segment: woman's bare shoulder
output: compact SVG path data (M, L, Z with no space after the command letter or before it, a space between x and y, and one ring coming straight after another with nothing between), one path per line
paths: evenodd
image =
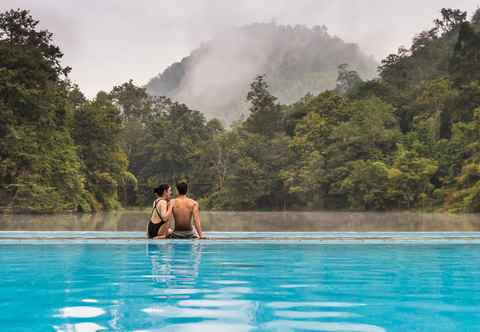
M167 201L163 199L159 198L157 199L153 202L153 207L160 206L167 206Z

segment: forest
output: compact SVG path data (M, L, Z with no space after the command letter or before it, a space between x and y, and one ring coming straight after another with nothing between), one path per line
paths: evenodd
M88 100L68 77L71 68L61 65L62 54L51 33L38 28L38 22L25 10L11 10L0 14L0 209L4 212L52 213L57 212L88 212L150 205L153 197L152 188L164 182L173 184L181 179L189 182L192 196L199 200L202 209L217 210L411 210L480 213L480 10L469 19L466 12L456 9L442 9L430 30L418 32L409 48L402 47L381 61L376 78L364 81L347 63L338 67L336 87L316 95L310 93L290 104L282 104L269 90L268 75L255 74L245 97L249 116L226 127L217 119L207 119L204 114L166 97L153 96L130 80Z

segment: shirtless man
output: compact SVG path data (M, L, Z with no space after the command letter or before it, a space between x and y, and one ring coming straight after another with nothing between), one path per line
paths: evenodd
M181 182L176 185L178 193L177 197L169 202L169 208L173 208L173 214L175 222L175 226L173 232L167 237L175 239L188 239L197 238L204 239L201 226L199 210L199 205L196 201L191 199L186 196L188 190L188 186L186 182ZM195 231L192 226L192 217L193 221Z

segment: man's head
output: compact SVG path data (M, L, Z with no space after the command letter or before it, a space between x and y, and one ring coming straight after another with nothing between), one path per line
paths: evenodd
M158 197L164 197L162 198L167 199L171 198L172 194L171 186L167 184L161 184L161 185L154 189L154 193L158 195Z
M176 187L179 195L186 195L188 191L188 184L185 182L180 182L176 184Z

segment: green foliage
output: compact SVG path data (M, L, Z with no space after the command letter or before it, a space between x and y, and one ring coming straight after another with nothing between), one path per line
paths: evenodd
M312 207L334 208L351 206L357 208L368 208L361 204L357 204L359 200L350 195L347 189L357 185L352 169L358 175L361 162L369 160L388 160L388 156L393 150L400 134L394 117L392 108L377 98L347 102L339 99L334 105L340 107L334 111L317 110L309 113L297 124L295 134L290 145L291 153L296 161L283 171L282 176L291 193L302 194L298 199L310 200ZM317 97L316 105L325 105L325 100L331 100L331 96L327 94L322 94ZM381 208L380 205L375 207L370 208Z
M318 88L331 79L331 72L306 73L300 65L298 72L292 69L293 53L283 52L281 57L268 55L271 67L266 70L274 92L281 91L297 102L282 106L271 91L264 75L257 76L247 92L238 87L232 95L245 94L250 111L246 119L226 128L215 118L209 120L200 112L165 97L151 97L145 88L136 86L131 80L89 100L66 78L69 68L60 66L61 52L52 42L52 35L46 31L38 31L36 21L25 11L17 10L0 14L0 192L1 210L34 212L87 211L151 204L152 188L161 182L174 183L179 180L188 180L193 196L202 202L202 207L212 209L340 209L349 210L436 209L457 212L480 212L480 139L479 12L468 22L463 11L444 8L432 28L415 36L412 45L386 57L379 68L379 78L362 82L359 74L342 63L358 64L358 57L338 63L338 51L326 57L329 67L338 67L337 88L315 95L304 91L305 86ZM174 93L184 81L188 66L194 66L213 50L208 45L168 70L158 79L163 90ZM322 44L355 52L320 29L313 34L322 36ZM278 26L245 27L248 32L260 31L264 40L276 35ZM204 96L209 102L226 93L229 88L215 86ZM226 106L220 102L215 104L234 111L240 108L235 100ZM285 28L284 33L294 37L300 32ZM316 68L312 59L306 67Z
M350 206L355 209L364 210L386 210L389 206L389 197L388 193L389 187L389 176L390 172L388 166L380 161L370 161L358 160L351 163L349 176L342 181L340 185L341 190L347 197Z
M113 103L109 95L103 92L99 92L95 100L86 102L75 110L73 135L78 148L86 176L86 186L89 191L94 194L96 200L106 209L115 209L120 207L118 192L124 187L130 185L136 186L136 178L128 172L128 159L119 142L122 128L122 120L120 111Z
M476 32L473 26L468 22L464 22L460 25L457 43L456 43L452 57L450 61L450 70L453 80L459 85L465 84L472 81L478 81L480 77L479 71L480 67L480 33Z
M276 103L276 98L269 93L268 89L268 85L265 80L264 76L258 76L251 85L251 90L247 95L247 100L251 103L250 114L245 124L246 129L254 133L260 134L264 136L271 137L279 129L281 116L280 111L280 107Z
M389 172L389 183L390 181L389 195L396 204L396 208L402 208L423 207L429 203L428 198L431 197L434 187L431 181L438 169L438 164L434 160L420 157L416 152L404 149L400 144L395 157L392 168Z
M70 70L60 65L61 53L58 48L52 44L52 35L47 31L37 31L37 23L27 11L13 10L0 14L0 115L2 119L0 126L0 191L1 209L9 211L51 212L69 210L76 210L79 204L83 204L83 198L85 194L83 175L80 171L80 162L68 128L71 111L67 96L67 85L61 78Z

